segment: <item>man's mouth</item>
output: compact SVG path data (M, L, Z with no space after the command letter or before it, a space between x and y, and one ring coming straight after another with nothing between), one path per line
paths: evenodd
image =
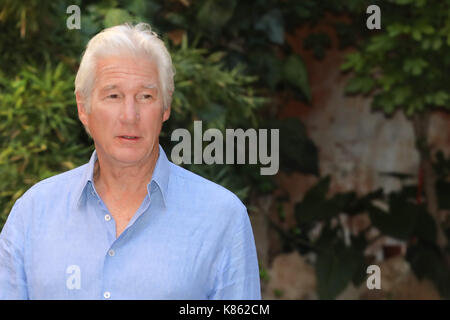
M132 136L122 135L124 136L119 136L119 138L132 141L138 140L140 138L137 136Z

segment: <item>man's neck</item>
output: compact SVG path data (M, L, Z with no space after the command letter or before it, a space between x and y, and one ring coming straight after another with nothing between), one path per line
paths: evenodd
M151 179L154 171L159 154L159 148L154 148L157 149L153 152L148 161L139 165L127 167L121 167L115 166L99 158L97 160L94 167L94 183L98 192L107 194L118 200L124 197L123 196L145 194L147 191L147 185Z

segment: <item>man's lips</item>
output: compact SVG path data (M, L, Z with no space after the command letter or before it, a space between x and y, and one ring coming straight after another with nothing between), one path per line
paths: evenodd
M131 135L121 135L117 136L120 140L131 141L135 141L141 138L142 137Z

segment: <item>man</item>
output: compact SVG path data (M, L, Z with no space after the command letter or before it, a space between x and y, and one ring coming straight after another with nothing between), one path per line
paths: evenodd
M171 163L159 145L159 136L163 122L169 118L174 72L170 56L163 43L146 23L134 26L122 25L106 29L91 39L83 56L75 82L75 89L79 118L93 139L96 148L88 164L42 181L32 187L16 202L0 235L0 298L7 299L260 299L259 271L253 235L246 208L235 195L220 186Z

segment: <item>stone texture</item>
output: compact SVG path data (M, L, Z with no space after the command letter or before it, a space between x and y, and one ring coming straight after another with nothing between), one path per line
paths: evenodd
M314 269L312 266L305 262L305 259L296 252L278 255L274 260L271 268L269 272L270 279L267 286L263 292L263 299L279 299L288 300L311 299L316 299L316 277Z
M418 170L419 156L415 148L415 140L411 123L402 113L398 112L388 118L379 111L371 111L371 97L358 96L352 97L344 95L344 88L350 75L340 72L340 66L349 50L342 51L337 48L337 38L330 23L346 19L327 16L324 21L313 27L306 27L298 30L287 38L294 51L304 59L309 75L312 97L310 104L294 101L286 101L280 111L279 117L296 117L302 120L306 127L309 135L319 148L320 176L331 175L330 195L338 192L355 191L361 195L381 187L387 192L399 189L401 185L397 179L381 175L382 172L398 172L416 175ZM269 268L270 280L264 287L263 297L267 299L276 298L273 291L284 292L280 299L310 299L315 297L315 278L314 269L309 265L297 253L283 254L281 244L275 232L270 229L260 213L256 213L253 218L258 251L265 267ZM358 289L350 285L338 298L345 299L439 299L436 290L430 282L417 280L408 268L407 262L400 256L383 261L383 248L390 243L391 239L381 236L366 253L375 258L374 262L382 267L382 290L368 290L364 285ZM282 205L286 215L285 221L279 219L277 209L272 204L265 207L264 214L286 229L295 225L294 212L295 203L301 200L307 190L317 182L317 177L300 173L286 174L280 172L275 178L280 187L279 193L289 195L289 200ZM442 149L446 155L450 154L450 114L436 110L432 115L429 136L429 144L433 150ZM323 60L316 60L310 51L303 50L303 39L312 32L326 32L331 36L332 46ZM362 214L346 221L349 231L356 234L367 227L369 220L367 214ZM378 232L372 228L370 238L378 237Z
M317 60L313 58L311 52L303 50L301 45L303 37L307 34L305 30L299 30L290 40L293 47L304 59L308 69L312 95L311 105L292 101L285 106L281 113L281 117L299 117L305 124L310 136L319 148L320 171L323 176L329 174L333 177L331 187L333 192L355 190L359 193L363 194L380 187L387 191L398 189L400 185L398 180L380 175L379 172L398 172L416 174L419 157L415 147L415 142L411 124L402 113L398 112L390 118L386 118L381 112L375 112L371 110L371 98L358 96L352 97L344 95L344 88L350 75L341 73L340 68L345 56L350 51L341 51L336 48L337 39L332 32L330 35L335 46L329 50L323 60Z
M381 278L381 290L368 290L364 284L360 287L359 299L382 299L405 300L437 300L441 298L437 290L431 281L426 279L418 280L412 271L408 262L401 256L397 256L397 257L386 260L380 264Z

